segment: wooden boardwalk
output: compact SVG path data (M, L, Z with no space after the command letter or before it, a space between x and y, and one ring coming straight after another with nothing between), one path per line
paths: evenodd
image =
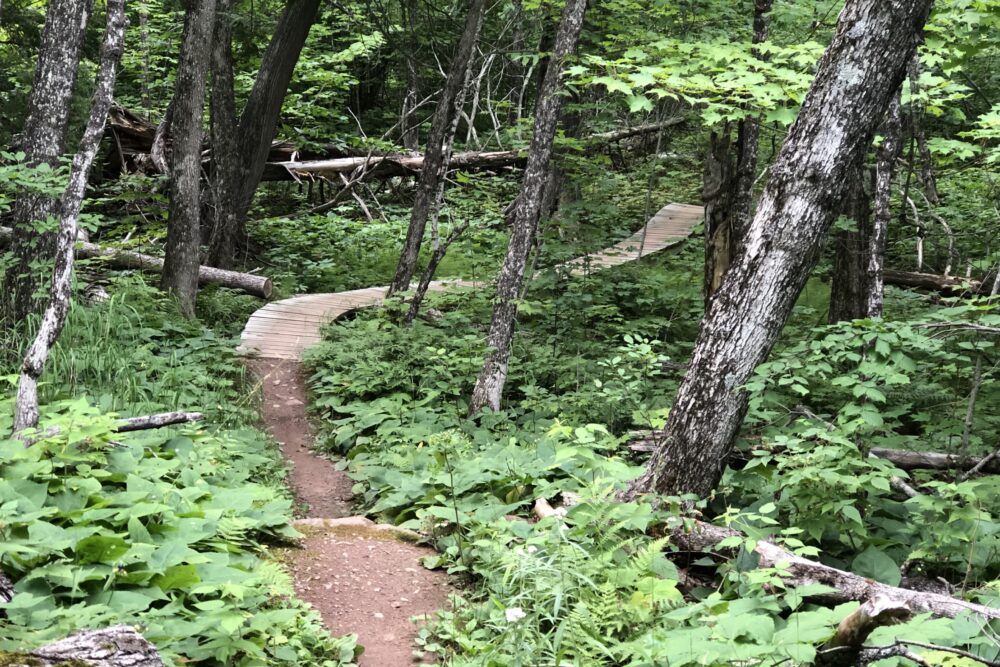
M250 317L241 335L240 352L257 357L298 360L305 349L321 341L321 328L346 313L360 308L380 305L385 297L387 287L374 287L336 293L300 295L265 305ZM628 238L598 253L579 258L567 263L575 276L627 263L678 244L688 237L703 215L703 207L681 204L669 204L656 213L643 228ZM440 291L456 287L477 286L472 281L444 280L431 283L430 291Z

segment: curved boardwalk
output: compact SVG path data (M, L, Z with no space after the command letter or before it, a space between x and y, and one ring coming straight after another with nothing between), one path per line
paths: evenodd
M321 341L321 327L352 310L381 304L387 291L387 287L374 287L336 293L300 295L268 304L252 315L241 335L241 351L254 356L266 358L298 360L305 349ZM571 261L567 265L573 267L572 272L577 275L627 263L677 244L686 239L703 216L703 207L674 203L664 207L654 215L644 227L630 237L598 253ZM476 286L472 281L444 280L431 283L430 291L440 291L458 286Z

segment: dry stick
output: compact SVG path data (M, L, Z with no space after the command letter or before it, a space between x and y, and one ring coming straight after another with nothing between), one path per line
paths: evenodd
M17 392L13 429L14 434L37 425L39 416L37 385L51 350L63 327L70 307L74 253L80 211L91 166L101 141L106 120L111 107L118 62L123 49L126 20L123 0L107 0L107 25L94 101L85 131L73 160L69 182L62 197L59 229L56 245L56 256L49 298L38 332L23 361Z
M972 385L968 401L967 410L965 418L962 438L959 455L963 460L967 457L970 444L976 404L980 388L982 383L983 357L982 351L977 356ZM997 277L994 281L989 297L995 297L1000 286L1000 266L997 267Z

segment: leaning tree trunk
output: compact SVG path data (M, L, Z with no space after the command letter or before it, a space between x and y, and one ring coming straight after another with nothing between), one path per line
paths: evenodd
M253 87L241 114L238 129L238 154L241 166L239 190L236 194L232 213L236 220L238 236L242 236L244 223L258 185L261 179L277 126L287 89L303 46L317 15L320 0L289 0L278 22L271 40L265 52Z
M737 263L731 268L703 320L688 371L673 403L661 446L652 455L644 473L622 494L630 500L643 493L708 495L717 485L748 406L744 386L758 364L767 358L818 257L823 242L844 195L848 177L864 155L876 127L904 77L906 63L914 51L933 0L848 0L839 18L837 32L819 64L815 80L774 164Z
M124 0L107 0L107 26L95 96L89 119L71 168L70 179L61 199L60 226L56 243L55 267L52 277L48 303L44 312L39 330L23 361L16 398L13 428L15 433L37 426L39 415L37 385L52 347L62 330L70 307L74 253L80 211L91 167L102 138L105 124L112 102L118 63L123 49L126 22Z
M474 414L486 406L498 411L506 378L518 298L524 275L527 258L539 220L544 190L548 181L552 151L562 98L558 93L563 62L567 56L575 50L579 37L587 4L586 0L568 0L562 13L551 58L541 87L535 113L534 131L520 193L514 210L514 222L504 262L497 283L497 292L490 329L487 340L488 351L471 397L470 411Z
M853 221L856 229L839 231L833 236L834 256L828 317L830 323L867 318L870 288L868 284L869 256L872 233L872 215L869 192L865 185L867 171L862 163L851 176L842 214Z
M173 143L171 171L171 185L164 267L160 287L176 296L181 313L187 317L194 317L200 261L200 198L202 119L205 91L205 81L209 64L216 0L188 0L180 57L177 69L173 116L171 130Z
M866 285L869 291L867 297L867 318L881 318L883 314L884 294L884 264L889 220L891 216L891 190L896 161L901 150L902 119L901 114L900 92L898 91L890 103L884 122L884 138L877 151L877 157L874 204L874 219L869 243Z
M27 165L33 167L44 163L54 167L64 150L66 131L71 109L71 99L78 68L81 47L93 0L51 0L48 5L34 79L28 102L28 114L23 131L21 146ZM56 232L36 233L36 222L59 213L59 201L39 194L25 193L17 197L13 211L13 227L16 231L11 247L15 260L7 271L0 297L1 315L11 324L21 322L38 307L36 296L44 282L44 275L37 267L37 263L54 255Z
M234 260L237 229L237 220L234 208L234 200L239 187L240 170L238 154L232 47L232 0L217 0L215 27L211 60L211 71L212 81L210 117L212 158L211 175L213 221L209 245L209 265L224 269L231 269Z
M463 32L457 49L452 59L444 88L434 114L407 234L394 277L389 287L388 294L406 291L415 272L423 237L428 219L437 217L443 190L445 177L449 166L455 134L463 105L470 69L483 20L486 0L471 0Z

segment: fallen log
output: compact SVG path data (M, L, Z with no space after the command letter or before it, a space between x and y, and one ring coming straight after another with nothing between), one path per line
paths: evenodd
M606 142L607 143L618 141L636 136L650 134L674 126L682 124L689 119L685 116L678 116L658 122L601 133L594 134L589 137L590 141Z
M893 286L934 291L950 294L961 294L965 293L982 294L988 291L984 282L960 277L885 269L883 273L884 283Z
M176 411L135 417L125 418L120 421L115 431L120 433L159 428L178 424L204 420L204 414L197 412L190 412Z
M275 170L284 170L286 178L298 180L302 178L325 178L342 174L350 174L360 169L366 172L366 176L377 176L386 177L413 174L423 168L424 155L396 154L398 155L378 155L317 160L309 160L268 163L265 172L265 180L279 180ZM492 152L467 152L454 154L449 164L449 169L480 170L522 166L526 159L521 151L494 151Z
M836 604L853 601L865 602L879 598L880 606L891 607L898 613L905 608L910 615L929 613L936 616L952 618L964 613L970 613L989 620L1000 619L1000 609L974 603L940 594L904 589L884 584L795 555L777 544L764 540L758 540L753 543L753 552L758 556L758 567L766 569L781 566L784 583L797 587L820 584L828 587L828 591L819 596L825 603ZM738 548L719 548L719 544L730 538L739 538L742 542L747 538L738 531L693 519L678 520L666 530L673 546L684 552L703 552L721 554L728 558L735 558L738 554ZM565 514L565 508L553 508L545 498L538 498L534 506L534 513L540 518ZM576 499L570 494L564 494L564 502L573 503Z
M76 254L78 258L99 259L104 260L111 267L121 269L132 269L149 272L162 272L164 259L131 251L102 247L96 244L84 242L77 245ZM255 274L230 271L202 265L199 269L199 284L214 284L244 292L265 299L272 295L272 283L269 278ZM0 227L0 239L10 238L14 232L11 228Z
M156 648L133 628L124 624L96 630L85 630L27 653L4 653L5 664L14 667L67 667L71 665L82 665L88 667L163 667L164 663L158 654Z

